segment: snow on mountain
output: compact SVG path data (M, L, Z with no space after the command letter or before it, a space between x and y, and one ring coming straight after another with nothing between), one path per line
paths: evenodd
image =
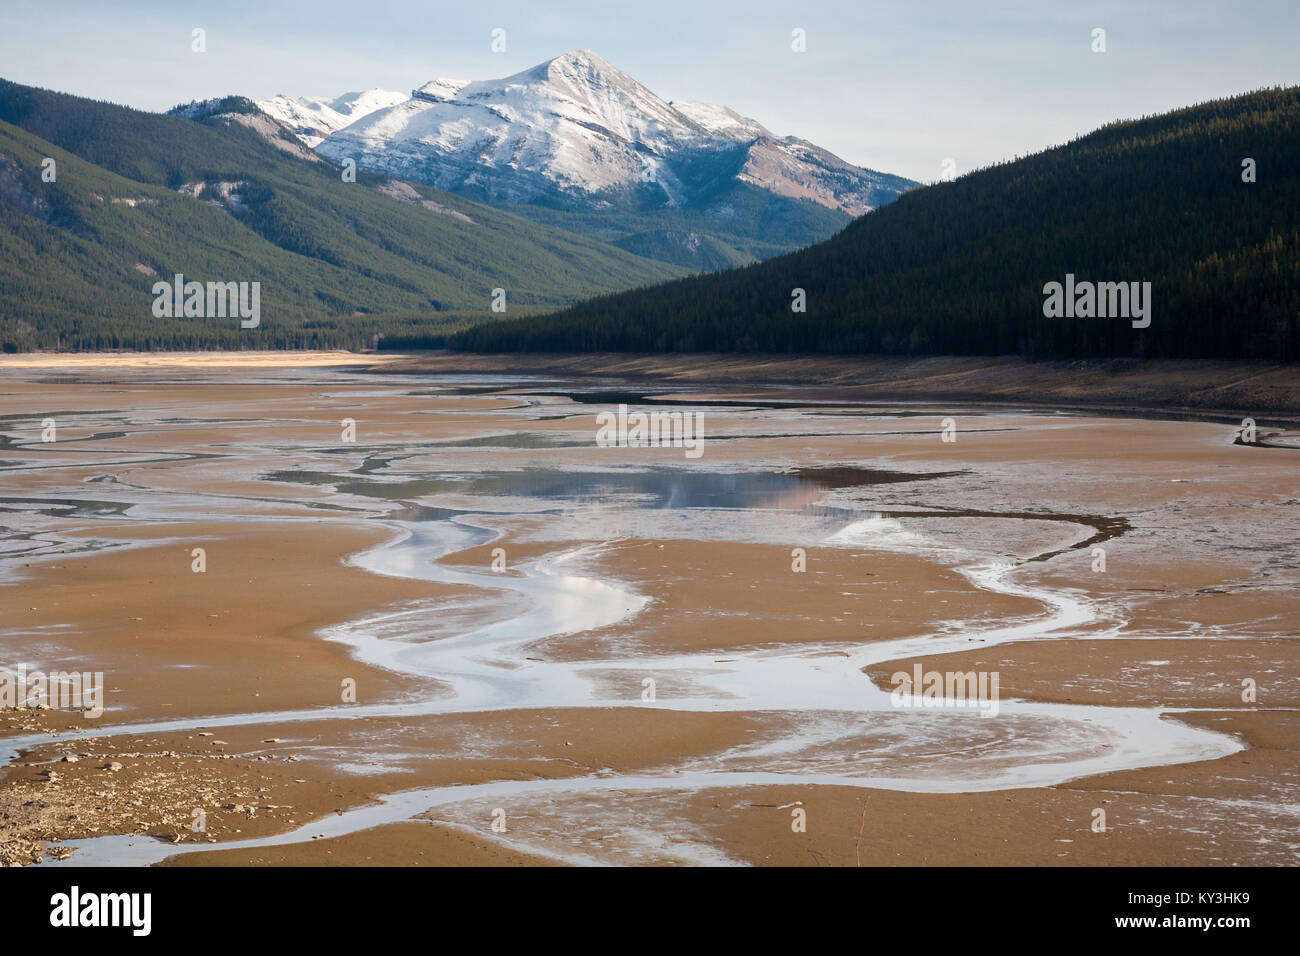
M562 203L599 209L620 191L647 190L669 206L691 205L695 195L728 178L789 198L807 200L856 215L888 202L915 183L848 164L826 151L793 137L777 138L758 122L720 106L691 102L669 103L592 52L581 50L559 56L507 78L474 82L440 79L414 90L409 98L377 91L352 95L358 102L346 112L334 101L280 98L258 105L307 137L325 136L313 144L320 154L337 162L352 157L359 167L494 201Z
M712 134L734 140L740 141L773 136L770 132L756 120L741 115L727 107L692 101L673 101L670 105Z
M527 201L552 193L591 194L653 178L672 201L677 198L676 179L663 163L666 152L706 136L700 127L625 74L590 52L581 51L558 57L505 79L464 83L439 79L417 90L407 102L372 113L317 146L322 155L338 160L352 156L361 167L423 181L450 191L475 186L498 200Z
M444 101L453 99L457 93L472 81L441 78L429 82L413 91L411 96L423 99L437 101Z
M257 103L243 96L233 95L178 105L167 112L172 115L196 121L241 125L251 129L272 145L285 152L311 162L322 163L323 159L298 139L286 134L284 123L267 115Z
M257 101L257 106L264 112L290 129L308 146L314 148L328 136L372 112L402 103L409 98L407 94L376 89L347 93L331 100L317 97L292 97L280 93L268 100Z

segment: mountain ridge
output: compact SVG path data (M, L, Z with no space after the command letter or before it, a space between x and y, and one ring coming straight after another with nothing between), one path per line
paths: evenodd
M741 352L930 355L1020 355L1032 358L1166 357L1300 360L1300 87L1262 89L1136 120L1113 122L1069 143L907 193L896 202L857 219L835 237L805 249L742 268L597 298L527 324L509 322L457 334L452 345L471 351ZM1155 315L1148 329L1128 317L1050 316L1044 301L1050 284L1075 277L1090 282L1151 284ZM792 310L795 294L801 293L807 312Z
M345 93L332 99L317 97L292 97L285 94L277 94L268 100L254 101L261 110L287 127L310 148L314 148L328 136L376 110L404 102L409 97L405 94L375 88L367 90Z
M0 345L6 348L255 348L354 347L442 331L488 315L494 287L506 290L509 314L530 314L606 289L647 283L683 270L435 190L361 172L352 183L240 96L186 105L179 115L149 113L0 80ZM151 315L151 286L178 273L199 282L260 282L262 324L250 332L222 320ZM41 176L45 157L56 163L52 182Z
M660 260L704 271L769 258L829 237L862 213L889 203L919 183L854 165L803 139L773 134L767 127L726 107L693 101L668 102L590 50L578 50L556 56L505 77L485 80L434 78L387 106L372 108L375 98L352 108L348 124L328 132L340 120L325 111L332 100L306 97L287 103L281 96L257 105L319 154L337 164L353 160L359 168L448 191L623 248L644 249Z
M550 200L600 207L611 202L604 194L619 190L659 191L666 206L690 205L691 199L676 154L714 152L745 142L763 152L746 157L743 168L767 166L772 174L781 165L780 188L771 188L777 177L751 174L746 181L789 198L803 198L854 216L884 204L916 183L854 165L798 137L777 137L760 123L725 107L691 101L669 103L589 49L559 55L504 78L477 81L436 79L415 90L409 100L369 111L314 146L335 162L350 157L363 167L454 190L479 187L488 201L528 202Z

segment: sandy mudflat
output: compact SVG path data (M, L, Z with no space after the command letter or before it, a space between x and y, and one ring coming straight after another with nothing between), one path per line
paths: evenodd
M114 722L161 719L176 714L221 714L338 704L342 679L352 676L369 698L436 689L377 668L358 667L341 645L318 638L321 628L388 604L447 594L447 588L374 576L342 565L343 556L384 540L390 533L335 523L167 523L164 543L150 541L159 527L134 528L127 521L95 535L99 544L133 543L133 547L88 556L72 553L25 570L25 581L0 590L0 613L10 629L36 632L54 617L76 635L67 642L82 667L108 673L105 719ZM192 547L206 550L206 572L193 572ZM7 661L21 662L20 642L6 642ZM69 534L69 544L85 540L81 534Z
M0 858L195 865L878 864L1294 864L1300 860L1300 733L1293 714L1300 699L1300 502L1295 449L1240 446L1224 422L1013 409L955 399L1005 363L823 363L824 387L793 389L800 360L744 364L619 358L597 382L545 357L516 370L560 379L516 384L486 378L487 358L394 359L397 376L346 353L198 355L2 357L0 376L0 666L104 672L104 715L27 708L0 711L7 763L0 781ZM689 460L679 448L597 448L595 415L650 382L689 396L708 424L704 456ZM889 698L891 674L912 669L999 674L998 714L898 708ZM1287 403L1287 373L1222 367L1177 402L1226 409L1254 393ZM958 384L943 404L877 404L887 370L904 395L945 375ZM1157 366L1142 387L1173 403L1171 369ZM44 419L53 417L58 440L41 442ZM193 571L193 548L205 549L206 571ZM951 416L958 440L939 437Z
M517 852L494 837L438 826L430 822L409 822L389 825L345 836L250 851L216 851L205 854L179 855L161 865L190 866L546 866L552 865L548 858Z

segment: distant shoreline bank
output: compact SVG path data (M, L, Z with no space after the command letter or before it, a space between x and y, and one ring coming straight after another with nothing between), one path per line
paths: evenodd
M35 352L0 355L0 381L9 372L128 368L232 369L342 367L402 374L458 374L549 376L685 395L721 391L738 401L888 403L969 403L1087 410L1122 414L1215 417L1228 421L1248 417L1273 417L1279 424L1300 421L1300 365L1265 362L1166 359L1141 361L1122 359L1033 362L1016 357L775 355L722 353L660 354L612 353L541 353L387 352L322 351Z
M513 353L495 354L431 352L408 355L384 365L384 372L543 375L579 379L606 379L683 393L723 389L744 397L780 400L782 389L799 389L798 398L832 402L948 402L1037 406L1125 413L1210 416L1231 419L1266 416L1294 420L1300 416L1300 365L1260 362L1173 359L1140 361L1123 359L1032 362L1017 357L756 355L750 354Z
M379 366L396 358L409 358L409 353L390 353L353 352L345 350L290 351L286 350L243 350L237 351L206 350L202 351L167 351L31 352L0 354L0 376L9 371L42 369L182 367L207 368L269 368L274 367Z

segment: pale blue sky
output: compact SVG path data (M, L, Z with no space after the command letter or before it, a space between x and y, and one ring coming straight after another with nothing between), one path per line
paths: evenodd
M1263 86L1300 83L1300 0L1106 0L910 0L807 2L676 0L630 3L613 0L471 0L459 2L352 0L187 2L183 0L3 0L0 4L0 77L153 110L231 92L262 98L278 92L328 96L372 86L404 91L438 76L482 79L507 75L568 50L590 48L667 99L692 99L725 104L783 134L801 135L858 164L927 181L939 177L944 156L956 159L958 172L1060 143L1112 119L1134 117ZM190 32L197 25L207 30L207 53L190 52ZM507 52L492 54L489 35L496 26L507 30ZM807 30L807 53L790 51L791 29ZM1091 30L1107 29L1107 53L1091 52Z

